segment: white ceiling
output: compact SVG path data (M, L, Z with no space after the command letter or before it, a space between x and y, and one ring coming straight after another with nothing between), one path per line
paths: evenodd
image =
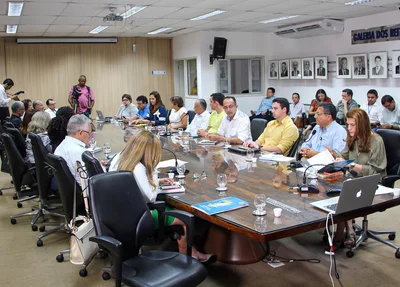
M172 29L163 34L158 34L157 37L171 37L197 31L212 30L259 32L272 32L280 26L324 18L346 19L396 10L400 0L377 0L357 6L345 6L344 3L351 0L37 0L25 1L21 17L7 17L8 0L0 0L0 36L15 36L15 34L5 34L5 28L7 24L19 24L16 36L71 37L85 37L94 36L87 33L99 25L111 25L107 29L96 35L100 37L116 36L123 37L148 36L146 33L162 27L168 27ZM125 28L120 21L118 27L113 23L103 23L103 17L110 13L109 6L117 7L117 12L121 13L130 8L126 5L147 6L147 8L127 19ZM215 9L225 10L225 13L201 21L193 21L189 19L217 10ZM300 15L299 17L268 24L259 24L260 21L277 18L291 15Z

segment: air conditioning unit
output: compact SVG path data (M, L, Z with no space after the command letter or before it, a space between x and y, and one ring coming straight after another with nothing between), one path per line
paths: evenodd
M282 27L279 27L278 31L274 32L278 36L289 38L302 38L319 36L337 34L342 33L344 29L344 22L339 20L325 19L299 24L286 26Z

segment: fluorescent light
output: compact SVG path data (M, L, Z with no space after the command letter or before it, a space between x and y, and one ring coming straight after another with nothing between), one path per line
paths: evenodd
M300 15L291 15L293 16L288 16L277 18L272 19L259 22L259 23L266 24L280 21L289 19L298 17Z
M16 33L18 28L18 25L7 25L7 28L6 33Z
M164 27L165 28L160 28L156 30L149 32L146 34L153 35L158 34L171 29L172 28L168 28Z
M8 16L20 16L21 14L24 3L22 2L9 2L8 9Z
M225 11L221 10L218 10L214 11L210 13L206 14L190 19L191 20L201 20L211 17L227 12Z
M137 6L133 7L125 12L119 15L121 16L125 19L126 18L128 18L137 13L145 9L146 8L148 7L146 6Z
M346 6L352 6L366 3L374 1L375 0L356 0L358 1L353 1L345 3Z
M110 26L99 26L89 32L91 34L97 34L108 28Z

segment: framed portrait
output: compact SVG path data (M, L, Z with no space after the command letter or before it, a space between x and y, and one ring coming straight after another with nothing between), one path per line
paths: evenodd
M301 59L302 65L302 78L305 79L314 79L314 58L312 57L308 58L303 58Z
M351 78L352 72L352 66L351 55L337 55L337 78L340 78L347 79Z
M289 79L289 60L280 60L279 63L279 79Z
M276 60L271 60L273 61L269 61L269 79L278 79L279 62Z
M353 75L353 79L366 79L368 78L367 59L367 54L365 53L363 54L356 54L352 55Z
M328 60L326 56L319 56L314 58L315 62L315 78L318 79L328 79Z
M301 71L302 71L301 59L290 59L290 79L301 79L302 77Z
M400 50L396 50L398 51L393 51L392 56L392 77L395 78L400 78Z
M370 78L387 78L387 66L388 62L387 57L387 53L386 51L384 52L376 52L370 53L368 54L369 58L369 72Z

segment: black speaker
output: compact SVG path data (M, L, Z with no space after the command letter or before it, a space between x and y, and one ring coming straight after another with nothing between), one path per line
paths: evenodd
M216 59L225 59L226 49L227 43L227 39L219 37L215 37L214 39L213 52L213 58Z

